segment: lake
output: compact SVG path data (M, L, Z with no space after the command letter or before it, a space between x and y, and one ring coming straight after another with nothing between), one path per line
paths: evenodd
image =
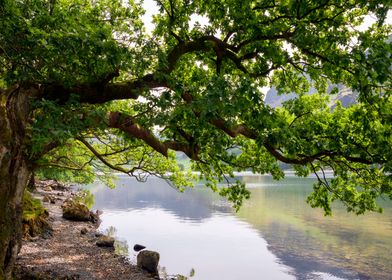
M145 183L141 183L131 178L120 177L114 190L97 183L86 187L96 196L93 208L102 210L100 230L118 238L118 251L129 256L131 262L136 262L136 253L132 249L134 244L140 244L160 253L161 274L181 274L186 276L193 275L192 279L223 279L227 280L256 279L280 280L289 279L329 279L333 280L346 279L392 279L392 201L380 201L385 210L383 214L372 213L361 216L347 213L341 205L335 205L332 217L325 217L320 209L312 209L305 201L315 179L290 177L278 182L267 176L243 176L251 191L251 199L246 202L238 213L234 212L226 201L206 188L199 186L181 193L171 187L164 181L157 178L151 178Z

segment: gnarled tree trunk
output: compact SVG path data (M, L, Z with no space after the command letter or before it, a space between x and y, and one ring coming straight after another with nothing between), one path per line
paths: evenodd
M0 93L0 280L7 279L11 279L14 265L21 243L22 200L24 190L27 185L31 172L26 153L28 137L28 133L26 133L26 127L28 123L29 109L29 97L30 93L16 86L6 91Z

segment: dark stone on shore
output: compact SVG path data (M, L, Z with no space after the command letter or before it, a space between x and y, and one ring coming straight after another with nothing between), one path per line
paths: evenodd
M145 246L139 244L135 244L133 248L134 250L134 251L138 252L146 248Z
M98 210L94 213L95 212L90 212L90 221L95 224L96 224L100 223L100 219L99 217L100 213Z
M111 237L104 235L100 237L99 238L96 243L97 246L100 247L114 247L114 243L115 239Z
M87 228L82 228L81 231L82 236L83 235L87 234L88 230Z
M158 269L158 265L160 256L158 252L146 250L141 250L137 256L137 266L143 269L156 276L159 276Z

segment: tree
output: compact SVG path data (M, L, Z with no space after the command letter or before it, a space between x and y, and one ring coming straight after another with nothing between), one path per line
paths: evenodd
M191 160L193 169L208 181L207 186L225 196L238 208L250 192L239 182L222 189L215 184L232 176L234 171L249 170L260 173L271 173L277 180L284 175L279 166L280 162L292 165L298 175L305 176L313 172L319 177L308 200L312 207L321 207L330 215L332 201L339 200L356 214L380 210L376 203L378 197L392 198L392 122L391 77L391 26L384 23L391 5L390 1L325 0L321 1L283 0L240 1L234 0L154 0L161 12L154 17L152 32L146 31L142 18L144 11L138 1L48 0L5 0L0 3L0 214L0 279L9 279L20 243L20 222L23 191L33 174L65 180L88 181L99 171L105 181L109 179L111 169L144 179L145 174L154 174L168 179L179 188L190 185L191 175L181 170L175 162L175 151L184 153ZM337 104L333 109L329 106L327 89L330 84L343 84L359 94L358 103L347 108ZM263 102L262 87L275 85L281 94L295 92L298 96L275 110ZM357 28L370 13L376 20L375 24L362 32ZM328 181L323 174L326 169L333 170L335 177ZM306 95L310 87L317 90L316 94ZM194 20L202 17L201 23Z

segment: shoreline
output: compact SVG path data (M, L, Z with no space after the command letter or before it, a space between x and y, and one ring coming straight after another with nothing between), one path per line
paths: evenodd
M21 249L18 255L15 267L14 279L59 280L72 280L76 279L93 280L104 280L108 279L119 280L150 280L155 277L139 268L135 264L131 264L127 258L116 254L113 248L98 247L96 243L101 233L97 231L98 225L91 222L66 220L62 216L62 210L61 206L67 198L71 197L75 194L70 187L53 188L49 186L38 186L36 190L32 193L33 197L39 199L47 210L49 214L48 222L52 228L51 232L46 231L41 235L23 240Z

